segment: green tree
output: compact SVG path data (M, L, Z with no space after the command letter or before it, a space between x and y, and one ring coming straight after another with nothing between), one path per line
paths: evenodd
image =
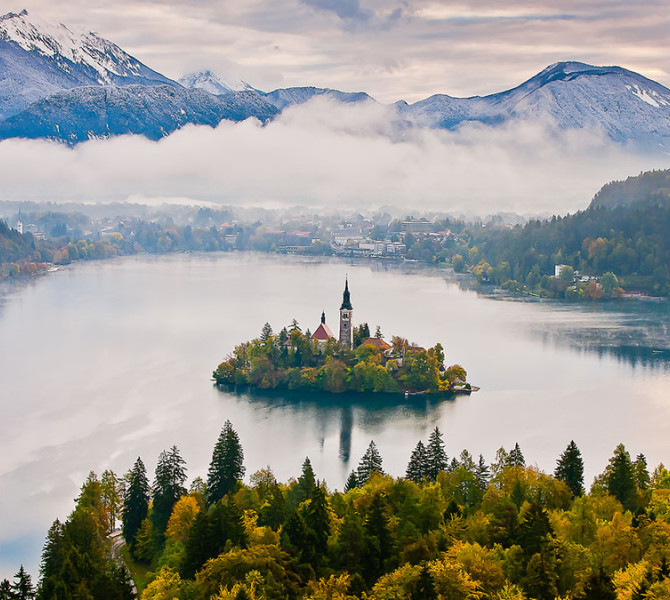
M268 322L266 322L263 327L262 330L261 334L260 339L263 343L265 343L269 340L273 333L273 332L272 328Z
M581 453L574 441L571 441L566 448L557 461L557 465L554 474L557 479L566 483L572 492L573 496L580 496L584 493L583 482L583 471L584 467Z
M465 261L462 255L458 254L454 254L452 260L453 270L458 273L464 272L465 268Z
M149 484L147 478L146 469L140 457L139 456L133 467L127 475L127 485L124 497L124 504L122 512L122 520L123 524L122 529L123 536L131 549L134 550L136 542L136 536L142 524L142 521L147 517L149 504Z
M344 489L345 493L355 488L359 487L357 478L356 471L351 471L345 483Z
M628 452L623 444L619 444L615 449L605 473L605 482L607 491L613 496L618 499L627 510L635 510L637 501L636 494L637 490L636 485L634 467Z
M120 480L112 470L106 469L101 476L101 481L102 501L108 517L109 526L108 527L108 534L116 528L116 522L121 516L123 489L122 480Z
M176 446L172 446L170 450L161 452L158 458L155 474L155 478L152 490L153 498L151 517L154 531L160 545L164 539L164 533L174 506L181 497L187 493L184 485L186 478L185 462Z
M508 465L515 467L525 467L525 459L518 443L518 441L510 452L508 458Z
M585 600L616 600L617 597L611 577L601 567L598 571L594 571L586 580L582 594L578 598Z
M375 581L385 570L387 561L393 554L393 540L389 524L389 518L387 514L388 507L381 495L377 493L373 498L372 502L367 512L364 528L366 533L367 551L362 575L368 583Z
M485 462L484 457L480 453L477 465L475 467L475 475L477 483L477 486L481 494L485 492L488 486L491 477L490 470L488 466Z
M306 509L305 514L305 523L309 531L312 542L314 561L317 565L321 562L327 551L327 546L328 538L331 532L331 518L325 491L322 486L316 486L313 490L311 495L309 504Z
M447 470L448 464L448 458L446 454L442 434L437 426L431 433L426 450L426 475L430 481L436 481L437 477L441 471Z
M310 459L306 457L302 465L302 470L293 494L293 504L297 505L311 497L314 490L317 486L316 479Z
M373 473L378 473L383 474L382 463L382 458L373 440L371 441L357 468L356 479L359 486L361 486L365 484Z
M208 473L207 488L208 492L207 501L210 506L234 489L235 485L243 477L245 470L243 465L244 455L238 436L229 420L226 420L213 451Z
M600 277L600 282L602 289L603 296L606 298L611 298L616 296L619 289L619 283L618 279L615 274L611 272L607 272Z
M362 323L353 329L353 347L357 348L366 340L370 337L370 328L367 323Z
M13 599L18 600L29 600L35 597L35 591L32 584L31 576L27 573L22 564L19 570L14 576L14 581L11 587L13 595Z
M423 563L418 579L414 588L411 593L410 600L438 600L438 596L435 587L435 582L427 565Z
M427 451L422 441L419 441L412 453L406 471L406 478L419 484L423 482L424 478L428 477L428 456Z
M64 526L57 518L50 528L47 534L42 554L40 566L40 571L41 587L44 588L47 583L52 584L51 579L57 577L63 568L65 563L65 555L66 555Z
M642 493L646 492L649 488L651 484L651 478L648 470L646 458L643 453L638 454L634 463L635 479L638 490Z

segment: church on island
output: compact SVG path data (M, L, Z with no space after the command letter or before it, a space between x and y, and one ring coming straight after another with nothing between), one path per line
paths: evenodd
M341 346L352 349L353 343L353 307L351 302L350 293L348 286L348 278L346 278L343 296L343 300L339 310L339 336L338 340ZM322 312L321 321L316 331L312 334L311 338L324 345L330 339L336 339L326 322L325 312ZM370 344L384 351L388 350L392 347L380 337L370 337L362 341L361 345Z

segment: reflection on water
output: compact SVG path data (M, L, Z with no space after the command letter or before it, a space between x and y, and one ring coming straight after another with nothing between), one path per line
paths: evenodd
M386 422L394 422L402 419L425 420L441 403L455 403L456 396L451 397L445 396L440 397L423 395L406 397L402 394L355 394L349 393L333 394L296 391L289 392L251 389L247 387L238 390L232 386L222 386L215 389L224 396L234 396L258 409L269 411L276 409L292 412L296 418L307 411L320 423L339 423L339 457L345 466L350 465L354 424L356 420L381 426ZM356 462L359 457L352 457Z
M41 541L53 519L66 517L89 469L125 472L140 454L152 474L158 453L176 443L187 461L189 478L206 475L211 452L224 421L230 418L243 443L247 475L270 464L280 481L297 476L305 456L310 456L318 477L339 489L373 438L381 453L387 473L403 475L413 447L439 425L451 457L465 448L491 462L499 446L510 447L519 442L528 461L549 472L571 438L585 456L587 482L604 468L614 447L623 441L632 453L645 452L650 465L670 461L670 375L669 306L631 302L587 306L489 295L460 288L459 277L446 270L411 265L233 253L200 255L143 256L75 265L19 284L0 284L0 479L0 578L13 575L22 561L31 573L37 573ZM266 320L277 331L297 317L304 329L314 330L324 309L331 328L335 325L346 271L349 275L355 321L381 327L386 337L401 334L424 346L443 343L448 364L461 363L481 392L452 400L400 398L251 393L233 394L216 390L210 379L212 369L241 341L257 336Z

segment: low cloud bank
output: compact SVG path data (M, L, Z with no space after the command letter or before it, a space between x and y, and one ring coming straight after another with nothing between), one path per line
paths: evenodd
M156 143L134 135L90 141L71 148L45 141L7 140L0 143L0 173L4 200L112 202L160 199L181 199L238 206L288 207L300 204L317 210L339 208L373 209L382 206L396 206L406 212L430 210L456 214L484 214L507 211L529 214L564 213L584 208L603 183L670 164L670 157L638 154L608 140L598 131L580 130L558 131L548 122L514 122L495 128L472 123L455 132L407 128L394 121L391 109L377 104L341 105L319 98L284 112L276 121L264 127L252 119L241 123L223 122L216 128L189 126Z

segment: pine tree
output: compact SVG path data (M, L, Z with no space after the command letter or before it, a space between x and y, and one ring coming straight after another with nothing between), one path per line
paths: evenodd
M345 493L355 488L359 487L358 484L356 473L354 470L349 475L345 483L344 490Z
M510 452L508 458L508 465L515 467L525 467L525 459L518 443L518 441Z
M598 572L593 572L587 579L585 583L583 593L579 598L586 600L616 600L617 597L611 577L601 567Z
M124 538L132 550L134 550L136 541L135 539L144 519L147 518L149 502L149 484L147 478L146 469L140 457L139 456L133 467L127 476L128 483L124 497L124 504L122 514L122 532Z
M325 555L327 551L327 542L331 531L330 516L325 490L320 486L315 486L311 496L310 501L305 513L305 523L308 529L312 539L313 553L315 562L319 563Z
M482 494L486 491L490 480L490 470L485 462L482 454L480 454L478 462L475 468L475 475L477 482L477 486L479 490Z
M337 544L333 553L337 566L351 574L358 573L365 559L367 552L367 547L365 533L362 520L358 513L350 507L345 514L342 522L338 530Z
M155 478L152 490L153 498L152 512L151 514L154 533L157 537L158 544L162 545L164 533L174 506L177 502L186 492L184 485L186 478L185 462L176 446L172 446L169 451L163 451L159 456L155 473Z
M410 600L437 600L438 596L435 587L434 579L427 565L423 563L415 588L411 591Z
M636 484L639 491L644 492L648 490L651 484L651 480L647 465L647 461L645 455L641 453L637 455L634 465Z
M534 500L530 505L519 528L519 542L528 558L537 553L541 552L547 545L554 534L549 519L546 509L541 505L539 501Z
M428 476L428 459L426 449L422 441L419 441L412 453L406 471L406 478L418 484L422 483L424 479Z
M376 580L385 571L385 563L392 553L393 540L389 524L386 505L381 495L376 493L368 510L364 526L366 535L368 549L363 576L369 583Z
M139 562L150 563L154 555L155 543L155 531L152 522L152 520L147 517L143 521L135 537L135 546L133 551L133 555Z
M199 570L206 561L216 555L217 546L216 542L213 538L208 511L202 510L197 513L189 532L180 569L180 575L184 578L193 578L197 570Z
M359 486L365 485L373 473L383 474L382 463L382 458L373 440L371 441L368 448L362 458L357 469L356 478Z
M554 473L555 478L566 483L574 496L580 496L584 493L583 482L583 460L580 452L574 441L571 441L565 450L557 461L557 466Z
M288 553L297 558L299 562L306 563L310 561L311 557L311 544L309 538L309 532L304 520L299 511L294 511L288 519L282 528L281 541L282 549L286 550Z
M268 322L266 322L263 327L262 330L260 338L263 343L267 342L271 336L272 336L273 332L272 328Z
M48 531L43 549L40 567L40 578L43 582L56 575L60 572L63 566L65 558L65 553L64 526L57 518Z
M0 600L12 600L13 596L13 593L11 589L11 584L8 579L3 579L0 583Z
M437 426L430 435L426 451L427 457L427 470L426 475L430 481L436 481L437 477L441 471L445 471L448 467L448 458L445 449L445 445L443 441L442 434Z
M606 470L605 477L606 488L609 493L620 501L626 510L634 510L636 503L636 485L634 468L628 452L623 444L619 444L616 448L612 457Z
M298 479L295 491L295 505L299 504L309 498L316 487L316 478L309 457L306 457L304 461L303 461L301 474Z
M23 565L21 565L19 570L14 577L14 581L11 586L12 594L13 594L12 598L16 600L29 600L34 598L35 594L30 575L24 569Z
M245 470L243 464L244 454L237 434L232 427L231 423L227 419L220 434L214 449L209 468L207 485L208 493L207 501L210 506L234 489L237 482L243 477Z

